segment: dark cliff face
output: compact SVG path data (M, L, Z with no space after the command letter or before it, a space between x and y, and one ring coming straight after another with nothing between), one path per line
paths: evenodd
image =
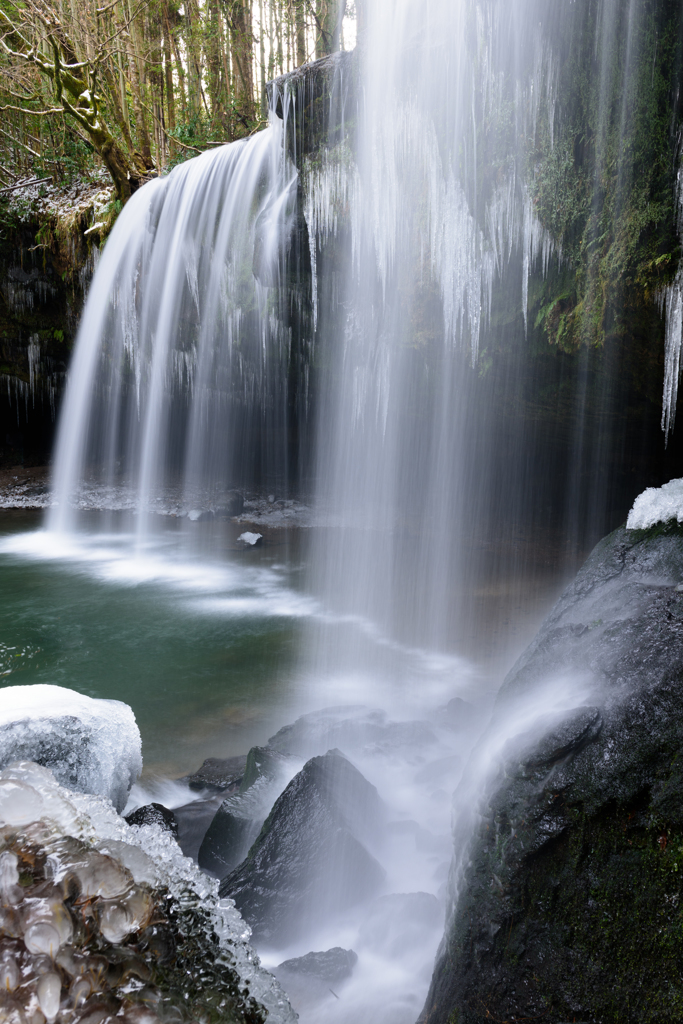
M22 218L3 201L0 211L0 469L21 465L43 465L49 457L69 359L87 286L91 278L97 254L96 246L87 244L78 225L70 237L59 240L50 231L50 219L27 213Z
M683 528L672 525L643 532L619 530L600 543L505 681L492 727L552 678L582 679L585 703L506 747L491 768L491 783L460 885L461 893L442 944L422 1021L434 1024L472 1024L486 1020L541 1019L545 1021L654 1022L679 1020L683 1014L683 719Z

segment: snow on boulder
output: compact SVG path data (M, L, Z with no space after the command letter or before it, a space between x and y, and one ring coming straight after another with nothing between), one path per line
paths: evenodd
M124 809L131 787L142 770L141 738L132 709L124 703L114 700L94 699L69 689L55 685L38 684L6 687L0 691L0 769L19 761L33 761L51 770L60 784L72 790L108 798L119 812Z
M683 479L675 479L659 488L648 488L637 497L627 519L626 529L648 529L661 521L663 523L675 520L683 524Z

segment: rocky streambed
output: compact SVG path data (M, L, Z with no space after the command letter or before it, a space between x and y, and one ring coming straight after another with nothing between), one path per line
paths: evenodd
M146 799L140 787L119 816L139 767L139 734L130 710L115 702L93 701L57 687L6 687L0 717L0 790L3 1014L19 1024L86 1019L290 1020L297 1011L303 1022L404 1022L421 1021L465 1024L493 1020L676 1021L682 1014L683 776L680 768L683 666L683 528L675 521L638 530L620 529L600 543L506 679L491 716L458 698L407 722L365 705L334 707L302 716L241 756L211 759L175 785L175 799ZM93 888L88 878L100 870L125 884ZM30 690L29 706L7 697ZM262 971L251 940L271 973Z

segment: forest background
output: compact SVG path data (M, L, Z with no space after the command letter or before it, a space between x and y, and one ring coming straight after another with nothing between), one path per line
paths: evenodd
M206 149L247 136L263 127L267 120L266 82L315 58L355 46L356 4L351 0L0 0L0 189L10 190L28 177L51 179L56 186L106 170L114 185L114 204L118 209L143 181Z

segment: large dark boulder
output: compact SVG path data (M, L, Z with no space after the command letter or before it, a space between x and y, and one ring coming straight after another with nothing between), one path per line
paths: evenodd
M683 1019L683 714L683 540L681 528L670 526L637 533L620 529L600 543L504 682L493 722L478 750L496 749L470 847L461 851L453 874L460 894L445 931L422 1021L437 1024L530 1019L650 1024ZM581 696L576 708L542 715L531 729L528 711L536 702L541 713L548 693L571 693L574 686ZM527 724L519 735L496 747L493 738L503 734L521 706L527 709Z
M330 916L372 896L382 884L385 873L365 845L373 841L383 817L382 805L376 790L338 750L308 761L279 797L245 860L221 884L220 895L232 898L245 919L252 927L255 941L280 949L310 929L329 920Z
M198 866L222 879L243 860L261 828L276 799L290 780L301 763L267 746L252 748L245 761L238 791L226 797L218 809L205 834L198 853Z

